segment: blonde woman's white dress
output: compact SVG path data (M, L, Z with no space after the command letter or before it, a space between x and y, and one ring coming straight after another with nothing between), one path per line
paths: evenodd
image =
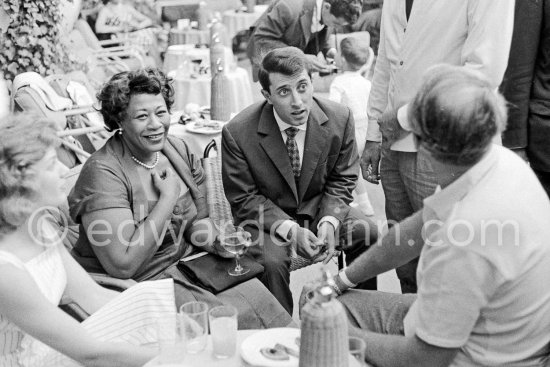
M93 336L103 341L126 342L136 345L156 341L155 320L162 316L175 313L175 304L173 283L171 279L157 281L143 282L126 290L84 321L81 325ZM66 367L81 366L80 364L27 334L0 313L0 367ZM44 296L54 305L58 305L67 284L67 277L62 260L60 250L61 243L46 248L42 253L25 263L9 252L0 251L0 266L12 265L27 270Z

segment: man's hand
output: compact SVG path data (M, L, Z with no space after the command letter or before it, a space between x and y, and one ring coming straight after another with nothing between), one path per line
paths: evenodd
M338 53L336 48L331 48L326 52L326 56L327 61L330 60L334 61L336 58Z
M334 255L335 251L336 241L336 235L334 226L329 222L325 220L319 227L317 235L318 239L325 245L326 250L324 255L323 264L327 264Z
M310 281L306 283L303 287L299 300L299 313L301 316L301 311L304 306L313 296L313 291L318 288L320 284L319 280L313 280L315 281ZM340 280L338 274L332 278L337 287L338 291L334 287L334 292L339 295L343 293L350 288L347 286Z
M397 118L397 110L391 110L384 113L378 121L382 135L382 149L389 149L392 144L402 136L407 133L401 126Z
M327 72L329 71L328 65L323 55L322 57L322 54L318 55L317 55L306 54L305 56L308 64L312 72L322 72L320 71Z
M291 236L290 241L292 244L296 244L297 253L301 256L309 259L313 258L318 255L322 247L322 242L308 229L297 226L294 226L291 230Z
M379 166L381 155L381 143L373 141L367 141L361 158L360 164L363 178L369 182L376 184L378 184L380 179L379 170Z

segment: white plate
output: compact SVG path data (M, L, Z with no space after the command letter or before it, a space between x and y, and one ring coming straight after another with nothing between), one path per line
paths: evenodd
M247 337L242 343L240 349L241 356L244 361L253 366L262 367L299 367L299 361L297 357L289 356L290 360L278 361L268 359L261 354L260 349L266 347L273 347L279 343L299 351L299 348L296 344L296 338L300 336L300 329L292 328L274 328L260 331ZM359 363L351 354L349 357L349 367L360 367Z
M277 342L296 350L300 348L295 344L296 338L300 336L300 330L295 328L274 328L260 331L247 337L241 344L241 356L245 361L251 365L261 367L297 367L299 363L298 357L289 356L290 360L281 361L269 360L260 353L261 348L270 347L274 347Z
M220 129L215 129L208 127L197 127L195 122L190 122L185 125L187 131L194 133L209 135L213 135L221 133L222 129L223 123L222 121L217 121L220 125ZM210 121L214 121L216 120L212 120Z

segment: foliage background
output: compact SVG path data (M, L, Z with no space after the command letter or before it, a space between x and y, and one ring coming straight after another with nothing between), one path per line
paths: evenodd
M12 80L15 75L27 71L35 71L42 75L48 75L70 70L75 61L61 41L60 26L61 21L60 6L61 0L2 0L0 5L9 17L9 25L5 33L0 33L0 69L4 74L4 78Z

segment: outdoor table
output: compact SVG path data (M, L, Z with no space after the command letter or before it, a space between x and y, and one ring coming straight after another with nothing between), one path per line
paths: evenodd
M174 110L183 110L188 103L195 103L201 106L209 106L211 94L211 75L180 75L176 74L174 81L175 97ZM231 113L237 113L254 102L253 98L250 79L248 73L245 69L238 67L231 71L231 70L226 73L228 80L228 92L226 97L230 105L230 109Z
M236 10L228 10L223 13L223 17L222 22L226 26L229 39L232 40L235 35L241 30L245 30L252 26L256 21L267 9L269 5L256 5L253 13L249 13L244 11Z
M253 367L243 361L240 355L240 347L243 341L249 336L259 331L260 330L239 330L237 333L237 351L233 357L226 359L217 359L213 356L212 349L212 342L211 337L209 334L206 348L203 352L196 354L187 354L183 363L182 366L197 367L251 367ZM155 358L144 366L142 367L160 367L162 366ZM351 357L350 356L349 362L350 360L349 367L360 367L358 362ZM171 367L176 365L172 364Z
M175 45L169 46L166 52L164 60L163 68L166 73L177 69L183 65L187 59L188 61L187 52L195 48L195 44L183 44L179 45Z
M210 49L206 47L197 47L193 44L185 44L183 45L173 45L168 47L165 58L163 68L166 73L182 68L182 70L177 73L198 73L200 69L199 66L201 65L209 67L210 63ZM236 67L237 63L232 51L229 47L225 47L225 70L231 70ZM185 63L187 60L187 66Z
M192 132L188 130L186 126L178 123L175 123L170 126L169 134L185 141L189 148L191 152L197 156L198 158L202 158L206 147L212 140L217 138L221 138L221 131L207 134L201 134Z
M187 29L180 30L176 28L170 29L169 41L169 45L186 44L210 44L210 34L209 30Z

